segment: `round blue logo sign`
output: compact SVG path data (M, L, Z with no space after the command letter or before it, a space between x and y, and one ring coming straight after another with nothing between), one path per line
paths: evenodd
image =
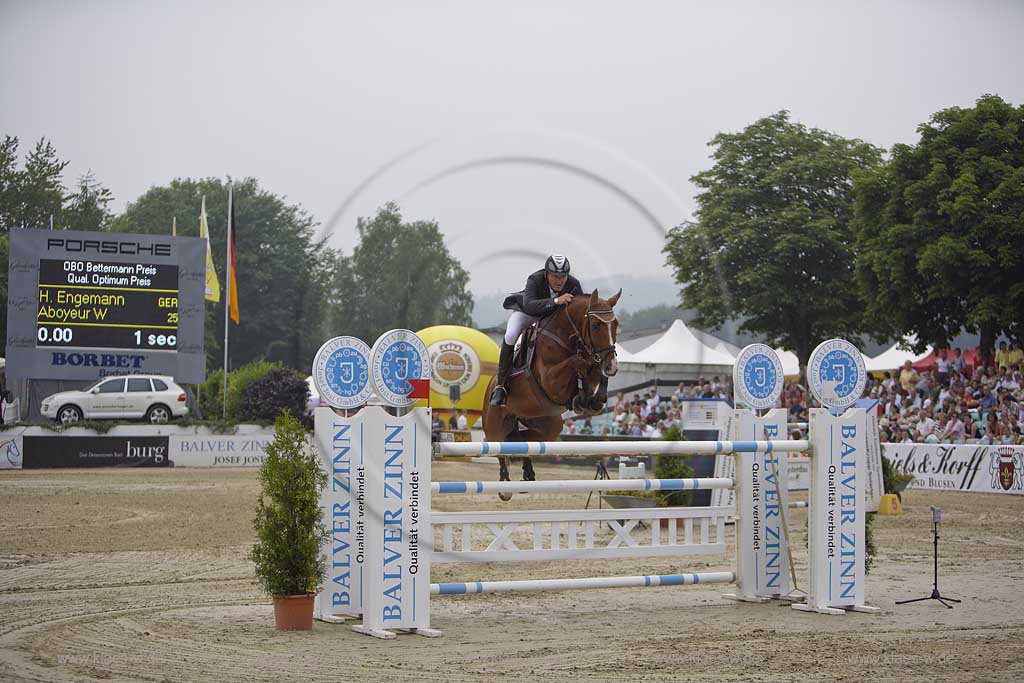
M372 391L369 380L370 352L369 346L357 338L348 336L339 336L328 341L320 348L315 357L313 365L313 376L314 384L322 399L331 406L349 409L361 406L367 401Z
M863 356L855 346L846 340L832 339L822 343L813 351L808 366L808 377L809 387L812 393L822 405L832 408L845 408L851 406L862 395L866 382L866 370Z
M742 349L734 366L733 379L735 399L737 403L742 403L750 408L763 409L774 407L781 394L784 376L781 360L772 348L764 344L752 344Z
M430 371L429 355L426 346L414 332L403 329L396 329L383 334L375 343L371 352L372 381L373 389L384 403L397 407L406 407L415 403L417 399L408 397L413 388L408 379L428 379Z

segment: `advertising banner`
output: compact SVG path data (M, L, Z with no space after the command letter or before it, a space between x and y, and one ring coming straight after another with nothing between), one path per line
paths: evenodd
M21 430L11 430L6 432L0 432L0 469L21 469L23 464L23 450Z
M22 441L23 469L97 467L165 467L169 465L169 437L74 436L62 435L58 436L23 436Z
M773 451L762 453L744 453L726 457L731 463L730 472L720 476L733 477L736 482L736 490L715 490L712 494L727 493L717 502L712 500L713 505L735 505L737 512L736 527L737 545L753 549L753 561L741 566L739 580L740 591L737 595L746 598L784 595L790 592L790 578L782 516L788 504L788 490L777 482L786 482L786 452ZM729 439L737 441L752 440L781 440L785 436L787 413L785 409L770 410L762 417L756 416L752 410L739 409L734 411L730 424Z
M907 488L916 489L993 493L1024 494L1024 446L990 446L975 444L954 445L938 444L887 444L882 445L883 453L898 471L906 471L916 476Z
M272 428L262 432L243 434L172 434L169 438L170 458L173 467L260 467L265 457L265 449L274 439Z
M366 451L366 551L363 622L353 630L383 638L394 638L393 629L413 630L424 635L440 635L429 628L430 569L433 540L429 519L431 500L431 478L430 409L418 409L402 417L390 416L382 407L370 406L363 408Z
M790 455L787 464L787 475L788 485L787 490L790 492L807 491L809 487L810 477L810 458L805 456Z
M862 611L875 610L864 605L865 585L865 521L866 457L867 417L863 409L849 408L840 416L831 415L827 409L815 408L809 411L814 452L811 460L811 479L809 521L809 546L811 556L822 560L813 562L810 571L810 588L806 605L794 605L795 609L834 613L840 608Z
M205 240L195 238L98 232L23 230L10 230L10 243L7 340L7 378L34 379L93 380L109 375L166 374L185 384L205 381L204 331Z
M320 407L315 410L315 443L322 466L328 476L328 485L321 495L321 509L324 522L331 535L320 548L327 565L322 588L315 598L314 615L319 620L336 623L347 617L358 617L363 612L364 566L366 535L365 457L363 448L366 443L365 410L352 417L341 418L332 409Z

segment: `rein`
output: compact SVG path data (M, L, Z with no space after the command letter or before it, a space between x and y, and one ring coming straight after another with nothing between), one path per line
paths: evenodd
M586 358L591 366L603 365L609 353L614 353L614 343L608 346L595 348L593 342L592 318L597 318L601 323L609 325L616 320L612 309L591 311L589 302L586 314L585 313L582 333L568 312L568 306L565 307L565 314L574 332L569 338L577 337L578 341L576 353ZM572 353L568 346L558 340L560 345L563 348Z

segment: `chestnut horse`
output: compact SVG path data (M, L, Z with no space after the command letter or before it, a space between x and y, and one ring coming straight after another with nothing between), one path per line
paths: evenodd
M609 299L601 299L596 289L590 296L582 295L539 321L533 328L536 344L531 363L525 368L513 367L505 382L509 398L504 406L493 407L485 399L482 416L485 437L489 441L551 441L557 438L563 428L562 413L570 409L583 414L598 414L607 402L607 379L616 374L618 368L615 345L618 324L613 309L621 295L621 290ZM523 480L532 482L535 478L531 459L526 456L523 460ZM500 481L509 481L508 457L500 457ZM492 378L486 396L491 396L497 378ZM503 493L500 498L507 501L512 495ZM526 348L520 351L529 358Z

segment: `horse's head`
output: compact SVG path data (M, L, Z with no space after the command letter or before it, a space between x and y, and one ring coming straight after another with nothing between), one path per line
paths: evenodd
M599 370L604 377L614 376L618 369L615 347L618 323L613 310L621 295L621 289L607 300L600 298L598 291L594 290L589 296L576 297L567 308L568 314L578 332L584 356L594 370Z

